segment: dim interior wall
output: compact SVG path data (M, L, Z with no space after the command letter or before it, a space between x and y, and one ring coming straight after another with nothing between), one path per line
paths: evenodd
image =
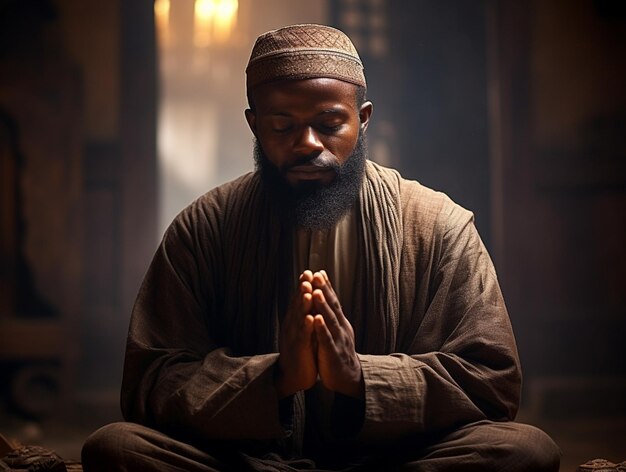
M55 2L58 12L58 22L67 52L80 67L84 85L83 161L85 220L85 270L81 324L82 358L77 376L80 393L106 390L117 393L120 384L125 342L131 307L157 241L156 221L156 59L152 3L134 0L121 2L114 0L105 2L64 0Z
M104 2L89 0L64 0L55 2L59 12L59 24L67 53L81 69L82 73L84 98L83 103L84 114L83 133L87 141L117 140L119 136L120 66L119 1L113 0Z
M620 337L626 329L624 282L626 278L626 189L625 104L624 77L625 17L619 10L606 9L612 2L595 1L573 2L551 0L533 2L525 6L515 2L497 2L500 89L502 110L502 176L504 223L503 247L506 260L506 271L501 279L510 310L525 371L526 405L542 416L563 416L625 413L623 402L624 384L620 380L626 372Z
M92 1L65 0L54 2L58 12L57 27L61 34L66 52L80 68L83 85L83 124L82 133L84 196L84 275L80 329L81 358L76 373L77 398L84 396L84 392L116 389L119 383L124 344L123 338L128 322L128 313L122 313L121 295L122 245L121 239L123 204L121 195L120 106L121 95L120 34L120 3L116 0L102 2Z
M7 275L14 292L9 303L3 303L0 315L0 355L3 381L10 393L10 404L26 413L35 414L54 408L66 411L74 384L76 361L80 351L77 327L81 316L83 272L82 89L79 67L65 53L52 22L53 10L47 6L13 2L3 8L2 26L3 32L0 59L0 110L3 129L2 178L12 191L8 195L3 187L2 214L9 216L2 226L2 264L8 263L12 266L8 274L3 269L3 284ZM51 382L39 390L41 377ZM5 260L5 251L10 253L9 261ZM3 242L8 233L10 244Z
M486 32L484 2L445 1L421 0L409 2L390 0L384 3L388 24L389 51L386 56L366 63L366 72L370 78L368 94L374 103L373 128L381 115L392 130L374 130L376 135L386 135L392 146L391 164L399 169L405 177L414 179L427 186L446 193L459 204L474 212L478 229L486 244L490 249L490 177L488 139L486 74Z
M551 0L546 2L534 2L533 41L531 45L532 89L532 132L534 145L540 147L557 147L575 152L586 144L580 140L585 138L581 128L587 125L591 118L623 114L626 107L626 61L620 60L626 48L626 34L624 30L624 18L617 18L610 11L604 14L598 6L604 2L582 1L572 2Z

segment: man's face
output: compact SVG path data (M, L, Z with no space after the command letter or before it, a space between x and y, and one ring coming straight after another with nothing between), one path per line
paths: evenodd
M373 107L368 101L358 108L356 95L357 87L349 83L329 78L316 78L303 80L288 80L261 85L253 91L254 111L246 110L246 118L261 147L264 155L294 190L329 186L336 177L339 168L344 164L355 148L360 131L365 131Z

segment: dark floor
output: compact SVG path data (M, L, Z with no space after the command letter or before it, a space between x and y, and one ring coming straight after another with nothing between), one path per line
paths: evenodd
M120 419L116 393L100 395L91 399L81 407L77 407L70 415L71 419L63 421L51 419L41 422L28 421L9 414L5 408L0 408L0 433L9 438L16 439L22 443L41 445L54 450L62 457L69 460L80 460L80 449L86 437L94 430L103 425ZM533 418L528 412L523 412L517 417L520 422L533 424L543 429L557 442L563 452L561 472L574 472L579 464L595 458L604 458L615 462L626 461L626 417L620 417L557 419L543 420L539 418Z
M563 454L560 472L574 472L579 465L592 459L601 458L616 462L626 461L626 417L615 417L593 418L578 417L571 419L548 419L534 418L522 411L516 420L521 422L529 423L539 427L549 434L559 446Z

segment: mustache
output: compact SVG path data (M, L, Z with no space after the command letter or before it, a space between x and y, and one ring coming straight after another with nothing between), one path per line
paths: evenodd
M336 170L340 169L341 165L335 156L324 153L312 156L305 156L299 157L292 162L284 165L281 170L285 172L297 167L304 165L317 167L321 169L332 169Z

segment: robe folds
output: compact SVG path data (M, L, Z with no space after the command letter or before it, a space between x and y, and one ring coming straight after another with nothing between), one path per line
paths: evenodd
M258 173L250 173L205 194L179 214L167 231L148 270L133 311L128 338L122 390L122 409L124 418L180 437L191 438L198 444L227 440L253 455L274 452L295 457L307 450L307 395L300 391L287 406L276 397L274 378L280 322L297 282L292 276L292 230L274 207ZM368 162L362 187L356 206L359 233L353 302L342 307L355 332L356 349L361 363L365 387L364 413L360 427L344 448L382 447L408 437L428 437L480 420L512 421L518 408L521 381L519 361L511 327L492 262L474 227L472 213L453 203L447 196L401 177L396 171Z

